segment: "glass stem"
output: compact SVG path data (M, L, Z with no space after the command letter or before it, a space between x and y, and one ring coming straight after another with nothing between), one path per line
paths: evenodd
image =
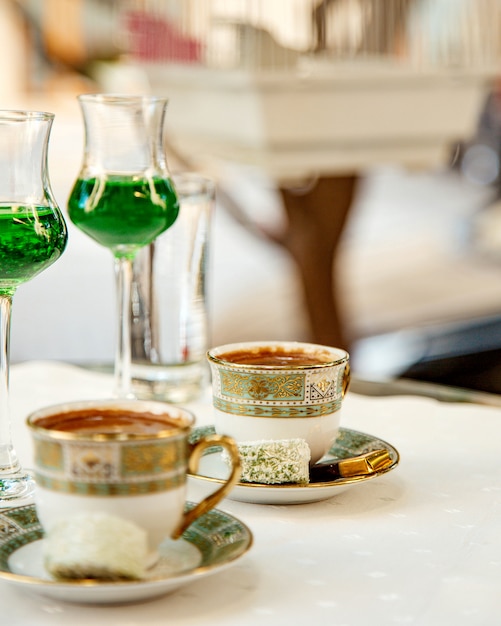
M124 256L115 257L115 272L118 312L118 337L115 358L115 396L119 398L134 398L131 388L131 350L130 317L132 274L132 259Z
M10 411L9 388L9 361L10 339L10 330L12 299L12 295L0 294L0 340L1 344L0 349L0 479L15 475L21 468L12 444L11 431Z

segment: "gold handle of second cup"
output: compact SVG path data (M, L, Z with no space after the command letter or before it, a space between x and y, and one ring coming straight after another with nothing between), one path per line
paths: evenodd
M173 539L178 539L187 528L197 519L215 507L220 501L224 499L239 480L241 475L241 462L238 447L235 441L231 438L225 435L213 434L205 437L196 443L192 451L189 460L189 471L193 474L197 473L200 460L205 450L215 446L223 446L227 451L231 460L231 474L223 485L204 499L193 508L185 513L179 525L171 535Z

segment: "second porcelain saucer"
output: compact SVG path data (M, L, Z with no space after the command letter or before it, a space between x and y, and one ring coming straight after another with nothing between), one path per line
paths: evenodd
M371 435L341 427L337 439L327 454L321 459L322 463L355 457L376 450L387 450L390 461L380 469L364 475L336 478L328 481L312 482L305 485L297 484L284 484L276 485L239 482L228 495L229 499L258 504L294 504L314 502L330 498L337 495L349 487L378 477L394 469L399 464L399 453L392 445ZM205 487L212 484L212 491L215 484L221 484L228 475L229 470L222 457L219 448L208 449L201 461L197 473L189 474L189 478L195 485ZM213 426L195 428L191 437L193 443L203 436L215 431Z

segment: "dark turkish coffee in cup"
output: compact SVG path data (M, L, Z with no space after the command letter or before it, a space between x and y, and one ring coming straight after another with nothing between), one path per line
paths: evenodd
M301 349L289 349L278 347L263 346L250 349L242 349L228 352L217 355L218 360L244 365L271 366L275 367L280 366L288 367L312 366L332 362L332 355L318 351L309 351Z
M80 409L67 412L57 413L36 420L35 426L42 429L79 434L113 434L120 433L134 435L152 435L184 425L174 419L170 420L168 415L157 415L149 412L129 411L125 409L100 407L93 409Z

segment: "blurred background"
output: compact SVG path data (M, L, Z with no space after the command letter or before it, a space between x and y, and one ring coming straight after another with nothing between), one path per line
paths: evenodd
M501 95L499 91L501 3L497 0L1 0L0 30L5 52L0 59L0 108L40 108L56 113L49 149L50 174L54 193L63 211L82 158L83 126L75 95L85 92L150 93L169 96L166 139L171 171L198 170L216 178L217 198L210 249L209 300L212 344L257 339L311 340L350 349L355 376L368 380L412 379L501 393L501 280L501 208L500 197ZM58 359L81 364L112 363L115 342L114 283L111 255L69 224L69 246L59 262L18 290L13 304L11 360Z

